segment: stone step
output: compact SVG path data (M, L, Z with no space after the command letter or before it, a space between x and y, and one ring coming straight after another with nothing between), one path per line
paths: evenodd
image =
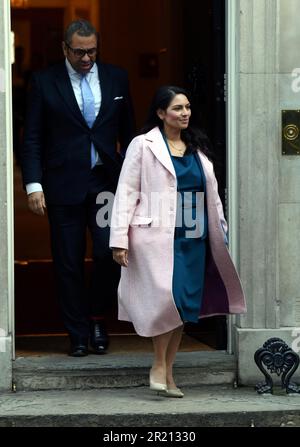
M19 357L14 361L13 370L13 380L14 388L19 391L92 389L148 386L148 378L149 370L153 357L151 353L140 353L126 354L110 354L102 356L92 355L81 358L75 358L64 355L51 355ZM234 356L230 355L223 351L201 351L197 352L178 352L173 373L179 386L186 386L232 384L236 379L236 362Z
M240 387L234 388L229 385L212 385L197 387L183 387L185 395L182 399L168 398L155 394L147 387L115 388L107 388L99 390L43 391L6 393L0 395L0 427L105 427L105 432L110 433L109 427L257 427L300 426L300 395L287 395L278 389L274 389L274 395L258 395L253 388ZM200 445L201 437L197 437L199 442L192 445ZM103 444L99 436L99 445ZM102 429L97 435L103 433ZM188 445L184 443L179 445Z

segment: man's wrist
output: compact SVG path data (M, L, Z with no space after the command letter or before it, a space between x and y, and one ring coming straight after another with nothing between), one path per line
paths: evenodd
M36 182L34 182L26 184L26 189L27 195L28 195L35 192L43 192L43 189L41 184Z

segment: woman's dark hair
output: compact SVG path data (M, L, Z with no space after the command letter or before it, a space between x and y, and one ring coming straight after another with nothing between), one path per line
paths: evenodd
M185 95L191 103L188 92L183 88L175 86L161 86L156 92L152 100L146 121L140 133L147 133L153 128L157 126L163 131L163 121L158 117L157 112L159 109L166 110L175 96L179 94ZM199 149L211 159L211 144L206 134L199 128L190 125L187 129L182 130L181 136L187 147L187 152L193 152Z

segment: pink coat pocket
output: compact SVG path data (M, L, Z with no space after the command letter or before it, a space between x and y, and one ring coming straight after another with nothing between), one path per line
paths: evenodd
M153 217L147 217L134 215L132 219L130 224L131 226L146 227L150 226L151 223L153 219L151 218Z

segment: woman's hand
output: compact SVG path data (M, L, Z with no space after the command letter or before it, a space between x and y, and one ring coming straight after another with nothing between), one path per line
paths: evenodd
M128 266L128 251L127 249L119 248L113 248L112 251L113 253L113 257L114 261L121 265L121 266L126 267Z

